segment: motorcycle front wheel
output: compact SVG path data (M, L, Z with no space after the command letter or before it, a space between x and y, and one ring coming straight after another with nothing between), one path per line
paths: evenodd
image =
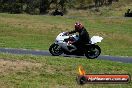
M58 56L62 54L63 54L63 52L61 48L58 44L52 44L49 49L49 52L54 56Z
M85 56L90 59L95 59L96 58L100 55L101 51L100 47L97 45L92 45L94 46L90 46L88 50L85 52Z

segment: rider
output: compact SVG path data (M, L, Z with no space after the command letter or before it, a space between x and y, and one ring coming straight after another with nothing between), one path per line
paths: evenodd
M71 42L69 43L75 45L78 49L82 49L83 47L83 45L88 44L90 41L89 33L87 31L81 23L77 22L76 24L75 22L75 29L73 31L69 32L66 33L70 34L78 32L79 34L79 39L77 41Z

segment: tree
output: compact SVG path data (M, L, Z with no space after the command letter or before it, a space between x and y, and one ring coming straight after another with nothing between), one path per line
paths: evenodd
M78 7L76 8L83 9L88 8L89 4L90 4L94 1L92 0L76 0L74 1Z
M114 0L108 0L108 5L111 5L113 1Z
M96 0L94 1L95 3L95 7L98 7L103 5L105 1L106 0Z
M26 8L25 11L26 12L30 14L38 14L36 13L36 9L38 9L39 8L40 0L26 0L25 5ZM39 15L39 12L38 13Z
M61 7L62 10L64 10L64 6L67 1L65 0L60 0L60 2L58 3Z
M46 13L50 5L50 4L49 0L41 0L40 3L40 8L39 6L40 14L42 14Z

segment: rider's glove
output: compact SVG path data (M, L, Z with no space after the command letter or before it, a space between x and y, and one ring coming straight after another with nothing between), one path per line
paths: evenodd
M66 44L70 45L74 43L74 41L68 41L68 43Z

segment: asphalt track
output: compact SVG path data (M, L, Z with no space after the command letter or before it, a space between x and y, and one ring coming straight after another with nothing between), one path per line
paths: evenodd
M44 51L40 50L33 50L23 49L19 49L5 48L0 48L0 53L4 53L17 54L23 54L38 55L47 56L51 56L51 55L48 51L42 50ZM101 55L97 58L95 59L108 60L117 62L128 63L132 63L132 57L123 57L119 56L121 57L117 56L111 56L103 55L105 56ZM86 57L85 56L81 56L67 55L63 55L61 56L68 57L73 57L83 59L81 58L86 59Z

